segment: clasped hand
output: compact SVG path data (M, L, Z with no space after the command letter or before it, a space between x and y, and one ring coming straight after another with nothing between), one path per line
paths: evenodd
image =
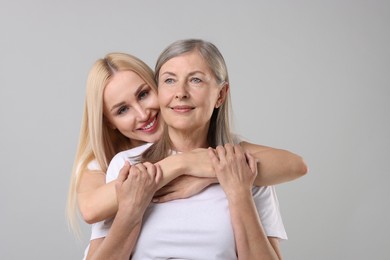
M126 210L136 219L140 221L145 211L157 189L162 178L162 172L159 166L148 162L135 164L137 165L130 166L129 162L125 162L125 166L121 169L115 184L116 188L119 210Z
M210 148L209 149L209 155L218 180L228 198L228 199L237 196L251 194L250 192L257 174L257 167L255 158L248 153L245 153L240 145L225 144L224 146L218 146L215 150Z

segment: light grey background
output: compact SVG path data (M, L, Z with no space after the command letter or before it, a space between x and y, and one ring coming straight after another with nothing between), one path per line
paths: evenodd
M389 103L390 93L390 29L390 1L315 1L311 0L303 1L178 1L74 1L38 0L9 1L1 0L0 15L0 98L0 161L1 177L0 190L1 228L0 259L80 259L88 237L88 226L82 226L85 234L80 242L67 229L64 212L70 173L78 140L87 74L93 62L110 51L121 51L134 54L147 62L152 68L161 50L174 40L192 37L205 39L214 42L224 54L229 68L236 131L254 142L290 150L303 156L310 167L310 173L301 179L277 186L282 213L290 240L281 244L285 259L389 259L390 207L389 203L390 143Z

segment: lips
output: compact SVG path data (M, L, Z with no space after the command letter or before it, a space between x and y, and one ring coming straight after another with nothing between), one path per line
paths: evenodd
M141 127L137 129L145 132L154 132L154 130L156 130L158 126L158 114L156 114L156 116L152 118Z
M176 112L183 113L188 112L194 109L194 107L185 105L181 105L179 106L175 106L171 107L172 110Z

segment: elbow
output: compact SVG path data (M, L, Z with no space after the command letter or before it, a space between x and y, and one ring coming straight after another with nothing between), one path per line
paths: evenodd
M307 174L308 172L308 167L306 163L303 159L302 157L299 157L298 163L296 164L295 171L294 171L297 178L301 177Z
M94 211L93 212L93 207L92 207L89 205L85 205L81 206L80 204L80 212L83 219L87 224L92 224L98 222L97 219L97 217Z

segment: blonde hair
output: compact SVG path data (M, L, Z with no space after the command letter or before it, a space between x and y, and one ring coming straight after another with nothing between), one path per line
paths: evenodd
M67 205L67 217L69 226L78 236L79 232L79 227L77 219L79 212L77 202L77 190L81 176L87 169L89 163L95 159L102 172L106 172L109 163L114 156L118 152L132 148L131 140L122 134L117 130L109 127L103 113L104 102L103 101L103 93L105 88L108 84L115 73L119 71L124 71L128 70L137 73L152 89L157 89L152 69L139 59L131 55L122 53L111 53L95 62L89 73L86 86L86 93L82 123L80 131L79 140L71 177Z
M198 52L203 58L208 65L215 77L218 84L221 86L228 84L229 80L227 67L223 56L215 45L206 41L198 39L187 39L177 41L169 45L160 55L156 63L155 70L155 80L158 84L160 70L163 65L172 58L191 52ZM209 146L214 148L219 145L223 145L227 143L233 143L233 138L230 127L230 92L229 90L223 103L219 108L215 108L211 117L207 138ZM156 162L168 156L172 148L172 143L167 132L167 128L165 124L162 138L145 151L142 156L142 160L147 161Z

